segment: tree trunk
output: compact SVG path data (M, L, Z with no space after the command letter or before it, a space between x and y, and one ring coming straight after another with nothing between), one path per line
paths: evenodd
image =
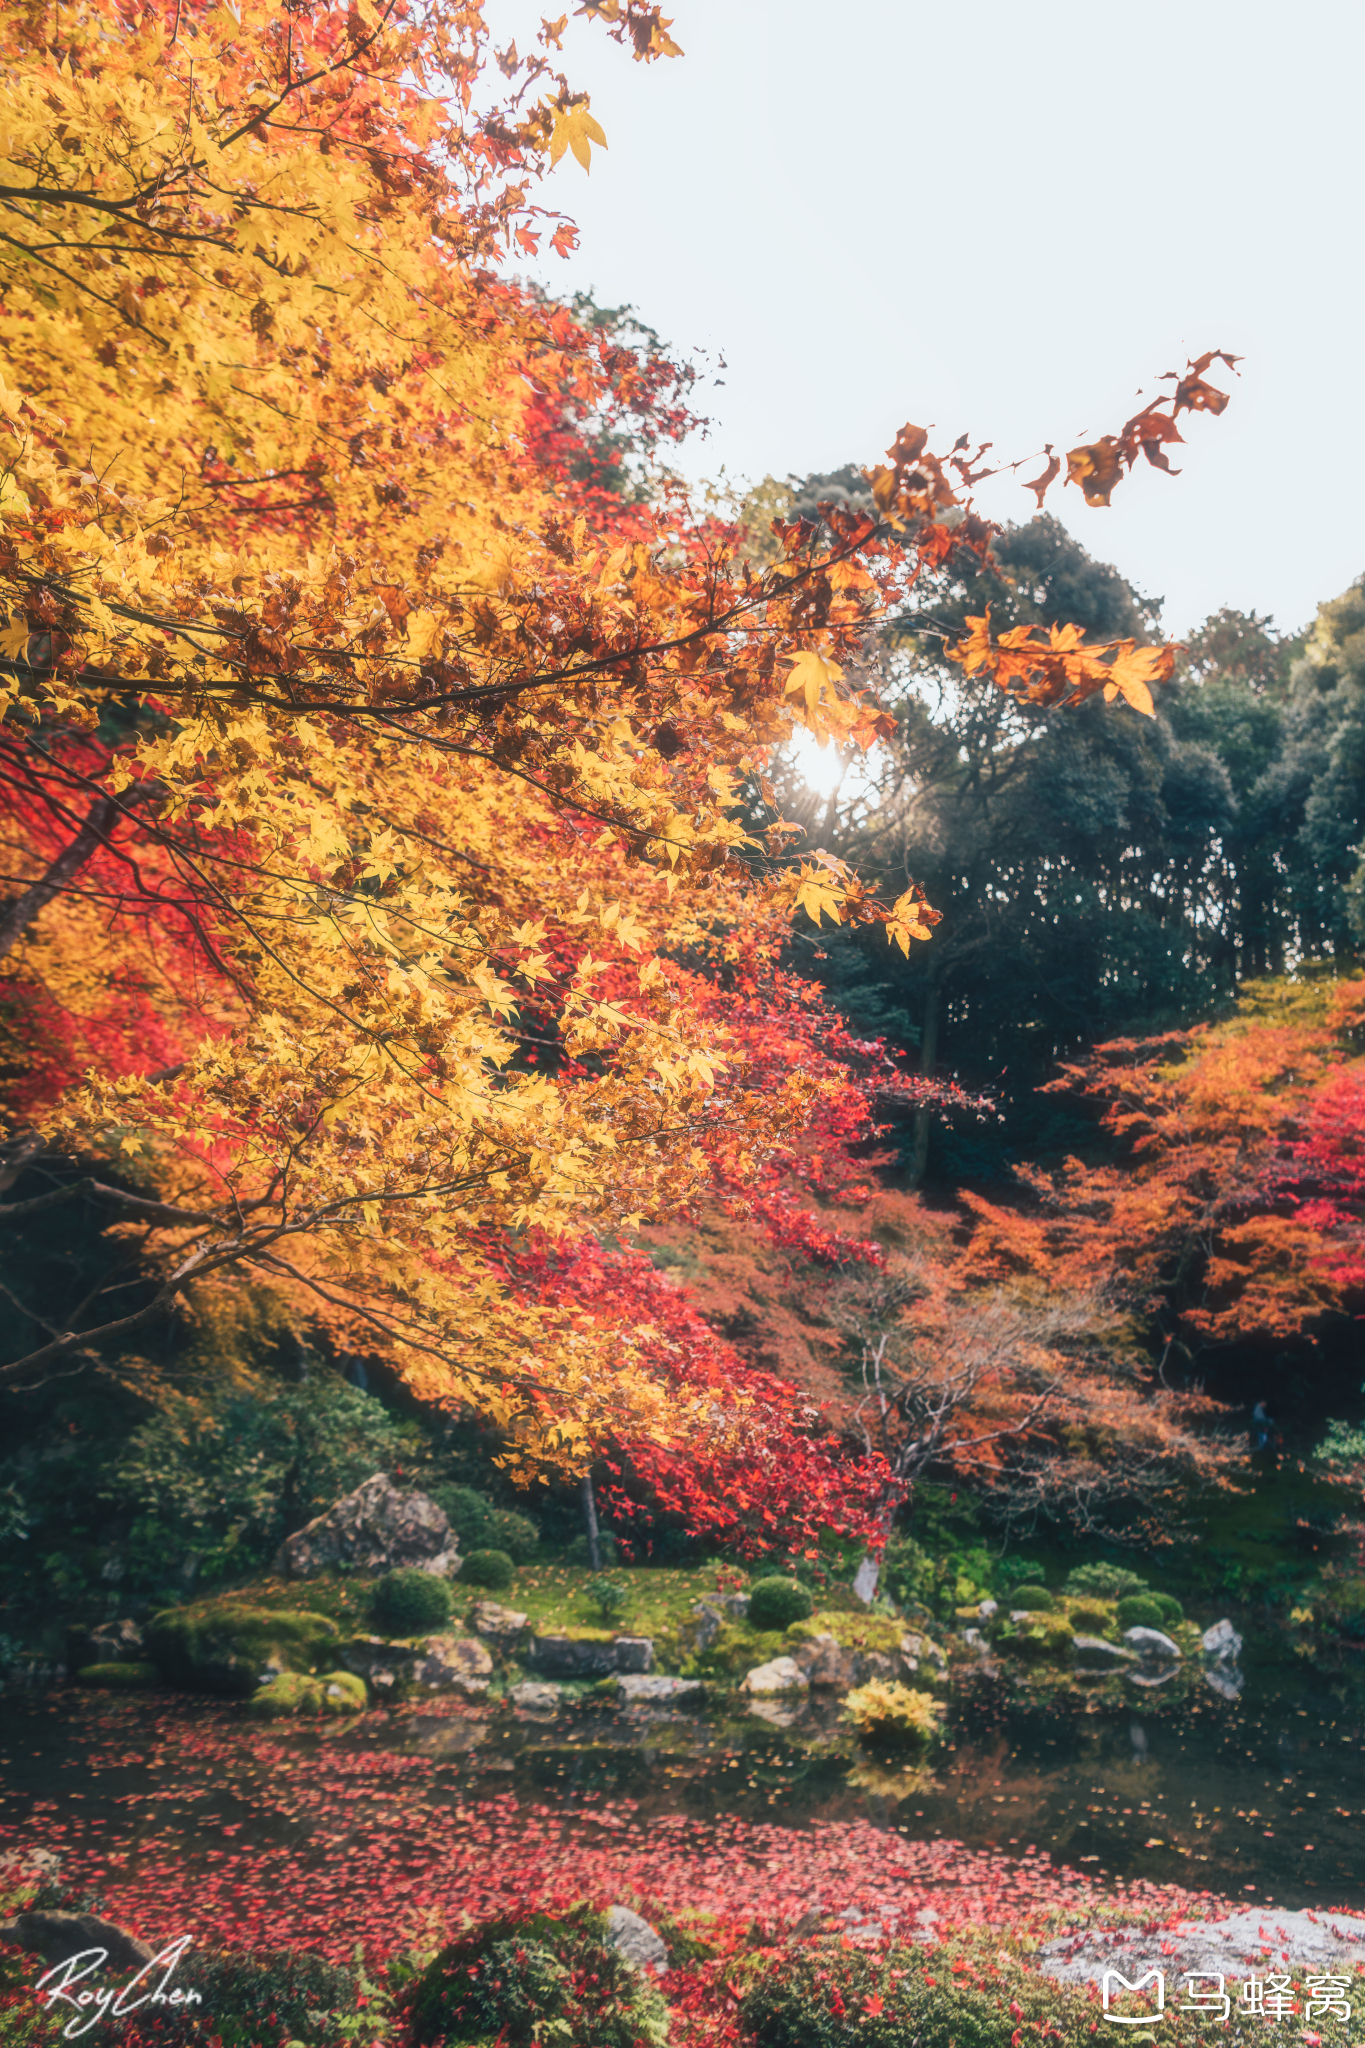
M920 1055L920 1071L925 1078L932 1077L936 1063L941 993L937 979L929 981L925 996ZM930 1131L930 1111L923 1107L916 1112L913 1130L913 1145L909 1186L916 1190L922 1183L927 1166Z
M82 867L105 837L119 811L118 802L112 796L100 796L95 801L84 823L75 836L38 879L0 917L0 958L6 956L21 940L29 927L53 898L60 893L76 872Z
M584 1516L588 1545L590 1564L593 1572L600 1572L602 1568L599 1531L591 1472L586 1470L582 1477L581 1488Z

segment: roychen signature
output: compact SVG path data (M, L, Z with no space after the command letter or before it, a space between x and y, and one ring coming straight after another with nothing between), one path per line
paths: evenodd
M146 2004L185 2007L202 2003L202 1995L194 1990L166 1989L176 1965L193 1939L187 1934L166 1945L123 1988L92 1988L85 1983L108 1962L108 1949L93 1947L79 1952L53 1966L38 1980L34 1990L42 1992L50 2009L61 2003L72 2008L75 2016L63 2030L63 2039L75 2039L105 2017L125 2016ZM156 1987L134 1996L157 1966L164 1966Z

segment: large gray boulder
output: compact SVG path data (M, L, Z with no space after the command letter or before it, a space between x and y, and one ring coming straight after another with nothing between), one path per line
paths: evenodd
M615 1640L615 1668L618 1672L642 1674L649 1673L652 1669L654 1648L653 1639L646 1636L618 1635Z
M1238 1662L1242 1648L1242 1638L1229 1619L1223 1618L1204 1632L1201 1638L1201 1653L1206 1662L1217 1664Z
M493 1661L486 1646L478 1639L436 1635L427 1638L412 1663L412 1682L430 1691L451 1692L471 1698L487 1694L493 1671Z
M61 1911L22 1912L0 1923L0 1939L29 1953L36 1953L53 1966L88 1949L105 1949L108 1967L117 1971L142 1967L152 1961L156 1951L121 1926L92 1914Z
M1137 1660L1137 1652L1088 1635L1073 1636L1073 1648L1078 1668L1084 1671L1100 1672L1133 1665Z
M527 1630L528 1618L526 1613L508 1608L490 1600L482 1600L475 1603L468 1616L468 1624L475 1635L493 1644L496 1650L503 1654L511 1654L518 1649Z
M1133 1982L1147 1969L1158 1966L1164 1973L1168 2009L1184 1995L1183 1979L1187 1973L1241 1978L1267 1969L1268 1951L1279 1968L1281 1955L1292 1958L1294 1978L1317 1973L1353 1976L1357 1965L1365 1962L1365 1922L1355 1913L1286 1911L1267 1905L1236 1910L1225 1918L1162 1924L1159 1946L1146 1927L1090 1928L1043 1943L1035 1964L1044 1975L1069 1983L1099 1982L1104 1971L1113 1969Z
M615 1640L548 1635L536 1637L529 1646L526 1659L542 1677L572 1680L607 1676L617 1670L617 1653Z
M701 1681L665 1674L626 1674L618 1677L616 1683L618 1697L624 1705L670 1704L686 1700L696 1701L704 1695L704 1687Z
M274 1571L282 1576L305 1578L341 1567L372 1574L411 1566L448 1573L459 1563L445 1512L423 1493L400 1491L385 1474L379 1472L286 1540L274 1559Z
M1124 1631L1123 1641L1146 1666L1181 1662L1182 1652L1176 1643L1160 1630L1139 1626Z
M606 1941L634 1968L641 1973L662 1975L669 1968L667 1947L661 1935L637 1913L623 1906L616 1905L609 1908L606 1915Z
M752 1668L741 1682L740 1691L751 1696L760 1697L807 1691L808 1678L791 1656L781 1656L766 1663Z

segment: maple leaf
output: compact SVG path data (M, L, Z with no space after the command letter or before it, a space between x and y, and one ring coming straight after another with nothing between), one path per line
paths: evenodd
M823 657L812 649L805 649L797 657L784 685L784 694L790 696L799 692L802 696L807 717L814 713L827 686L840 680L844 671L838 664Z
M1053 452L1051 444L1047 444L1044 451L1047 458L1045 467L1038 477L1028 481L1024 487L1035 493L1038 507L1041 512L1043 500L1049 487L1061 470L1060 460Z
M591 143L605 149L607 145L604 132L590 113L586 102L572 107L557 107L554 111L554 125L549 150L551 167L556 165L568 149L586 171L590 171Z
M1118 438L1104 435L1099 441L1072 449L1067 455L1068 481L1081 485L1086 503L1093 506L1109 506L1112 491L1122 475L1122 452Z

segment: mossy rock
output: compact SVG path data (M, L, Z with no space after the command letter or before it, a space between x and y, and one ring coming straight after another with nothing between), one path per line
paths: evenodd
M1056 1664L1070 1663L1073 1653L1073 1628L1070 1618L1063 1614L1038 1612L1026 1623L1019 1624L1012 1638L1002 1638L1000 1646L1028 1661Z
M183 1687L227 1696L250 1697L271 1672L311 1673L333 1656L340 1632L334 1622L318 1613L268 1610L219 1602L166 1610L153 1618L146 1631L146 1642L153 1664L168 1681Z
M812 1641L822 1635L833 1636L842 1647L894 1656L898 1655L907 1624L902 1619L868 1613L865 1607L856 1612L821 1609L806 1620L795 1622L785 1631L790 1642Z
M140 1690L158 1686L162 1681L160 1672L155 1665L145 1662L109 1662L84 1666L77 1672L77 1682L87 1686L121 1690Z
M1114 1604L1081 1598L1067 1601L1066 1606L1067 1617L1075 1633L1105 1638L1118 1632L1117 1616Z
M337 1715L364 1711L368 1705L368 1693L363 1680L348 1673L337 1671L315 1676L296 1673L283 1673L259 1688L249 1702L248 1711L258 1717L275 1718L297 1715Z
M688 1661L696 1671L719 1676L741 1677L751 1668L791 1654L792 1642L785 1631L758 1631L742 1625L725 1625L707 1648Z

